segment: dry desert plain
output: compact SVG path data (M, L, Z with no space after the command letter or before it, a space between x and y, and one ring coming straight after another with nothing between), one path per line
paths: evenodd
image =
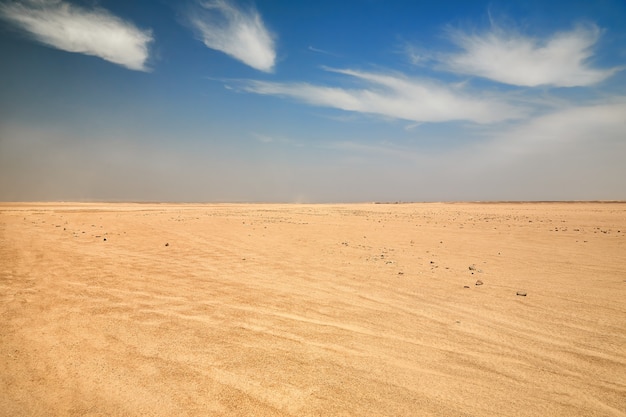
M0 203L0 416L117 416L626 416L626 203L456 203L315 205L243 204L138 204Z

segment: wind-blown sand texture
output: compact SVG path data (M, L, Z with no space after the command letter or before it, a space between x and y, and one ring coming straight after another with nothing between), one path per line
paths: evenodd
M626 204L610 203L275 205L63 204L4 204L0 205L0 410L1 416L94 415L194 416L626 416Z

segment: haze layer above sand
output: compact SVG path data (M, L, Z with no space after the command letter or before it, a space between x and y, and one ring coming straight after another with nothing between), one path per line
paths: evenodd
M626 203L326 205L12 204L0 204L0 416L66 415L451 416L626 416Z

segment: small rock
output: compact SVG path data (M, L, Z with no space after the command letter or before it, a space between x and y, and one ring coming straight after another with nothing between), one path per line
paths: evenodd
M475 265L470 265L469 268L470 272L471 271L477 270L476 269Z
M464 288L470 288L470 286L466 285L465 284Z
M483 282L481 280L477 280L475 284L476 286L483 285Z
M165 245L166 247L169 246L169 243L166 243Z
M525 296L523 297L527 296L527 292L521 291L517 291L516 295L519 296Z
M107 241L106 237L105 239L104 237L103 241Z

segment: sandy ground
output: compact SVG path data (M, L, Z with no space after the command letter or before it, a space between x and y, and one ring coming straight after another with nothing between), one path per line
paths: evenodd
M304 416L626 416L626 203L271 205L61 204L0 204L0 414L4 416L95 415Z

